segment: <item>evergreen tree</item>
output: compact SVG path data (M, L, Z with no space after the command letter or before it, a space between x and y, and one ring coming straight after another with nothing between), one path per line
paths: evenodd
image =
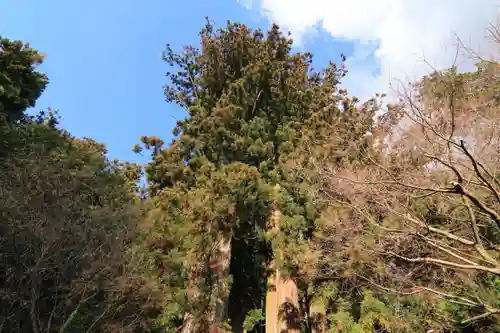
M150 218L152 227L146 234L151 272L161 277L160 284L169 290L168 306L160 322L165 328L180 325L184 318L184 327L196 322L191 331L207 332L208 327L220 326L222 322L210 322L215 310L210 297L216 287L225 291L230 285L228 317L234 332L241 332L246 312L263 308L266 288L265 271L273 255L273 247L289 246L288 258L289 274L301 276L297 255L307 247L307 240L315 229L316 209L311 197L300 185L306 181L297 174L291 175L286 164L306 148L308 139L325 140L327 132L349 130L356 140L362 140L370 124L359 125L353 100L346 100L338 88L339 80L346 73L331 63L324 70L317 72L311 68L312 55L308 53L292 53L292 38L282 34L276 24L265 34L259 30L254 31L239 23L228 23L227 27L217 30L208 22L200 32L201 48L185 47L182 53L176 53L168 46L164 58L175 70L168 74L171 82L165 89L167 99L188 110L189 118L178 122L171 145L164 148L161 140L146 137L142 139L144 145L153 149L153 160L147 168L151 198L156 205ZM223 283L214 275L213 260L219 256L220 244L230 243L230 281ZM273 236L269 229L268 218L275 207L284 211L282 234ZM338 160L348 155L340 140L330 145ZM281 191L274 191L275 184L281 185ZM262 326L257 325L254 331L259 331ZM224 298L224 291L218 298Z
M30 107L34 106L35 102L44 90L48 82L47 77L35 69L42 63L44 56L21 41L11 41L8 39L0 36L0 115L3 115L7 121L12 122L16 121L22 118L26 109Z

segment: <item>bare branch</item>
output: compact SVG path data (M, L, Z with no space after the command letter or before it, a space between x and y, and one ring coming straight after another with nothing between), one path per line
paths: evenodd
M469 264L477 266L478 264L464 257L457 253L456 253L454 249L448 249L436 243L436 242L429 238L421 234L417 233L417 237L418 236L422 239L428 244L448 254L453 257Z
M474 307L481 305L481 304L460 296L455 295L446 293L430 288L422 286L415 286L408 291L400 291L392 288L388 288L381 285L363 276L356 275L361 278L380 289L389 292L400 295L409 296L424 292L428 292L436 295L444 299L455 300L455 303L467 306Z
M96 318L89 327L86 332L86 333L90 333L93 328L108 312L108 309L104 309L104 311L98 316Z
M346 180L355 184L378 185L397 185L408 188L417 190L430 192L437 193L456 193L455 189L449 188L434 188L422 187L404 183L395 179L395 177L388 171L387 171L391 177L394 177L395 181L357 181L349 178L341 177L337 177L340 179Z
M432 232L446 237L450 239L458 242L464 245L473 246L474 242L464 238L456 235L446 230L443 230L429 225L423 222L412 216L408 213L404 214L398 212L392 209L391 212L415 224L416 225L426 229Z
M463 183L464 179L464 178L457 168L451 164L444 161L440 158L436 156L429 154L425 154L425 156L426 156L437 161L443 165L447 167L452 170L455 174L457 178L458 183Z
M59 329L59 333L63 333L67 329L78 313L80 309L81 306L97 295L97 292L94 292L94 293L87 297L81 300L80 301L76 307L71 313L63 324ZM82 297L82 298L85 297L85 292L84 290Z
M462 321L461 324L468 324L481 319L488 317L493 315L500 314L500 309L491 309L484 313L467 319Z
M475 172L478 177L483 183L492 193L496 198L499 203L500 203L500 193L494 189L494 188L491 183L487 180L485 178L482 174L479 169L479 164L480 164L472 155L467 149L463 140L460 141L460 146L463 152L464 152L471 162L473 166ZM490 177L494 180L496 179L490 175ZM486 170L486 168L482 167L483 170Z
M475 241L475 245L476 249L481 256L487 261L491 264L492 264L498 267L499 266L497 261L490 256L484 248L482 241L480 237L478 228L475 215L469 202L467 198L463 196L463 200L467 208L469 215L471 226L473 233Z
M492 268L476 264L472 265L468 265L456 263L448 261L435 258L427 257L410 258L403 256L397 254L393 252L386 252L388 254L406 261L408 262L417 263L417 262L430 263L458 269L473 270L482 271L494 274L500 276L500 268Z
M454 187L455 191L456 189L456 193L460 193L464 195L475 205L485 213L491 217L496 223L498 228L500 228L500 214L499 214L494 210L488 207L480 200L475 196L459 184L455 182Z

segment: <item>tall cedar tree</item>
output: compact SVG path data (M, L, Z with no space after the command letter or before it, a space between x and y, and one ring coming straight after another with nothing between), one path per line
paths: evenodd
M360 117L352 99L347 99L338 88L339 80L346 72L332 63L318 73L311 68L312 57L311 53L292 53L292 38L282 34L276 24L266 34L237 23L230 23L223 29L216 29L208 22L200 32L201 48L185 47L181 53L175 53L168 45L163 59L175 69L168 75L171 83L164 88L167 101L176 103L188 111L190 117L178 123L174 133L177 137L166 149L157 137L142 137L144 146L153 150L153 160L147 168L151 199L154 204L143 240L147 248L144 264L165 294L167 306L156 319L155 324L170 332L184 324L184 331L206 332L222 325L214 316L216 299L230 298L228 310L221 318L228 318L234 332L241 332L245 316L251 309L263 309L266 289L265 271L276 247L286 247L290 257L280 261L290 274L298 277L305 273L299 269L300 260L307 254L307 241L314 231L317 212L310 193L301 186L307 179L306 175L289 172L288 162L307 164L307 159L299 158L310 140L325 142L324 153L329 150L340 160L348 155L346 132L356 140L367 143L366 131L370 128L370 117ZM275 207L282 210L284 222L280 236L269 233L268 218ZM225 260L230 260L229 274L220 274L221 267L215 267ZM229 242L230 258L221 258L221 246ZM336 128L339 136L332 144L325 141ZM282 187L278 194L273 190L276 183ZM263 331L262 325L256 325L254 332Z

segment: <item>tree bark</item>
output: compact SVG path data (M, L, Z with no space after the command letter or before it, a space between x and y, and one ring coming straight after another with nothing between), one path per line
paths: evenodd
M283 332L292 333L299 333L298 320L298 289L295 283L292 279L283 279L278 268L274 267L275 274L269 278L268 291L266 297L266 333L279 333ZM281 213L279 209L275 209L271 218L271 224L276 232L279 232L280 228L279 224Z
M212 286L212 292L205 312L206 316L203 321L209 325L211 329L217 328L219 332L223 332L222 325L227 316L228 296L229 295L228 288L225 281L228 276L231 256L231 238L226 236L219 244L215 258L211 263L208 269L212 269L216 275L216 279ZM185 313L182 331L182 333L205 333L205 328L201 327L200 318L196 318L192 313ZM189 298L196 299L199 295L197 283L199 283L199 273L207 268L201 268L199 263L192 271L190 279Z

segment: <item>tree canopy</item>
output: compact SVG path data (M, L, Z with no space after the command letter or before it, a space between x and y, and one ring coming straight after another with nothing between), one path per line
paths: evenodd
M342 60L314 70L311 53L294 51L291 34L284 34L276 23L264 32L233 21L218 29L207 18L198 46L186 46L178 52L168 44L162 59L171 67L164 89L166 100L186 110L189 116L176 124L171 143L147 134L132 149L136 152L149 151L152 159L145 167L109 158L105 145L90 138L77 138L59 125L57 111L50 109L31 117L27 113L48 85L48 79L38 68L44 57L25 43L0 37L0 255L0 332L155 332L162 333L273 332L274 321L288 332L500 332L499 241L500 209L498 85L499 65L483 60L473 73L458 73L455 68L430 74L403 91L400 100L385 109L379 95L368 101L360 101L342 88L342 78L348 74ZM147 187L138 185L145 175Z

